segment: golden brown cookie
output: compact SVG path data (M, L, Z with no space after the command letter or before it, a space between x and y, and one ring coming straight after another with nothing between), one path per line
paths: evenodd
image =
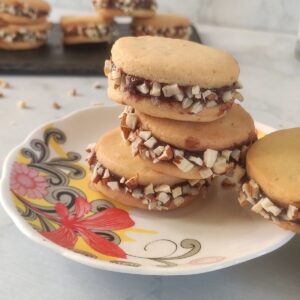
M169 210L178 208L189 203L194 199L199 197L202 188L205 182L200 180L194 181L189 181L159 173L147 167L140 158L132 156L130 148L122 141L120 129L116 129L101 137L96 145L90 145L87 150L90 154L87 160L92 171L92 182L99 191L112 198L124 204L135 207L153 210Z
M231 171L235 168L236 164L243 164L247 148L257 139L253 120L249 114L238 104L234 104L232 108L225 117L209 123L193 123L157 118L146 115L136 111L130 107L127 106L121 117L121 129L124 140L131 145L132 154L140 156L150 168L163 173L176 176L181 178L196 179L207 179L213 176L222 175Z
M0 5L0 20L10 24L29 24L36 23L45 22L48 15L50 11L50 7L48 3L44 1L40 0L1 0Z
M98 13L102 16L112 18L119 16L132 16L138 18L147 18L152 17L155 13L157 5L156 0L114 0L116 1L108 0L93 0L94 7Z
M230 108L235 99L243 100L242 95L236 90L242 87L238 84L239 66L232 56L223 51L205 46L189 41L159 37L143 36L145 37L127 37L119 39L113 46L111 60L107 61L105 67L105 72L109 79L109 86L108 93L110 98L116 102L132 106L143 113L158 117L191 122L207 122L215 120L223 116Z
M287 229L300 233L300 154L300 128L294 128L278 131L270 134L255 143L250 149L247 155L247 172L249 179L243 185L240 192L239 199L241 205L251 204L251 210L261 215L267 219L273 220L277 224Z
M111 41L112 37L112 19L105 19L99 16L63 16L60 23L63 33L63 38L64 44L73 44L92 43L107 42Z
M37 48L45 44L47 40L48 34L52 26L52 24L48 22L42 22L44 23L39 23L31 25L8 25L0 28L0 49L9 50L27 50Z
M134 18L132 25L132 31L134 36L143 36L147 35L154 36L159 36L173 38L184 39L188 39L190 35L190 20L186 17L175 14L157 14L150 18Z

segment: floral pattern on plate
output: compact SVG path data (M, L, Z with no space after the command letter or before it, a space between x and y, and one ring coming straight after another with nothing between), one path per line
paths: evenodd
M116 260L111 258L125 259L135 256L126 253L119 244L130 240L125 233L134 227L135 223L129 214L129 209L123 206L118 209L119 205L103 197L90 201L90 194L96 194L89 187L89 176L85 166L80 163L81 155L74 152L65 152L62 147L66 139L66 135L57 128L50 127L45 129L42 139L34 139L30 141L31 148L21 148L18 158L13 164L10 175L10 189L19 212L26 221L45 238L60 246L92 258L104 259L116 264L138 267L140 263ZM174 261L193 256L200 251L201 245L197 240L187 239L182 241L180 246L188 251L181 255L157 257L138 257L143 259L155 261L164 267L178 266ZM145 246L145 251L152 243L152 246L160 241L152 241ZM178 245L170 240L166 240L178 249Z

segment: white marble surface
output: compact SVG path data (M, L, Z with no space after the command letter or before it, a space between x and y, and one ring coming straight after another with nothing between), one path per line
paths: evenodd
M290 242L276 252L249 262L227 269L197 276L171 278L130 276L95 270L72 262L30 241L19 232L0 207L0 299L7 300L62 299L66 300L89 299L112 299L142 300L171 299L175 300L188 299L231 299L279 299L294 300L299 299L300 290L299 279L300 262L299 258L300 238L296 237ZM256 32L242 30L224 29L206 26L199 26L204 41L208 44L224 48L233 53L240 62L242 72L241 77L244 87L243 93L246 97L245 106L257 120L277 128L300 126L300 64L294 57L295 38L291 35ZM105 94L105 88L96 91L92 86L96 78L66 77L43 77L5 76L0 78L11 82L12 88L4 91L5 97L0 99L0 165L9 150L23 140L29 132L44 122L61 117L68 113L97 101L110 104ZM22 99L26 100L31 109L21 110L15 104ZM71 87L77 87L80 96L75 97L66 96ZM51 105L54 100L62 105L62 110L54 110ZM106 81L101 78L101 82L105 87Z
M177 12L188 16L195 21L210 24L217 25L234 26L246 28L270 30L274 30L286 32L296 33L300 19L300 0L246 0L186 0L158 0L159 10L165 12ZM82 10L92 10L91 0L47 0L56 8L62 8Z

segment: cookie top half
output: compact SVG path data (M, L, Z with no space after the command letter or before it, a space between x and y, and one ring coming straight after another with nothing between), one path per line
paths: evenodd
M247 172L250 178L255 180L267 197L283 205L293 204L299 207L300 203L300 128L282 130L269 134L255 143L250 149L247 155Z
M100 16L96 15L92 15L88 16L63 16L60 21L62 27L73 26L85 26L99 24L108 24L112 23L112 20L110 19L106 19Z
M29 32L33 32L46 31L51 29L53 24L47 21L42 21L44 22L25 25L18 25L10 24L5 26L0 29L0 31L2 31L5 33L15 33L19 32L19 34L25 35L29 33Z
M158 118L153 117L137 112L137 114L145 130L150 130L155 137L164 142L175 146L179 148L191 151L204 151L209 148L217 150L232 149L235 147L254 141L256 136L254 122L250 114L243 109L240 105L234 104L232 108L225 117L224 117L212 122L191 124L190 122L183 122L174 120Z
M238 81L239 72L239 66L236 60L229 54L224 51L199 44L194 42L183 40L158 37L143 36L141 37L125 37L117 40L112 49L112 60L115 65L129 75L140 77L148 80L171 84L176 83L180 85L199 85L203 88L218 88L231 85Z

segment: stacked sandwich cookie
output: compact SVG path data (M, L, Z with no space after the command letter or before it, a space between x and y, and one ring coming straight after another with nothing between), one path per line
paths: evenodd
M119 39L112 48L112 58L106 62L105 71L109 81L108 95L113 101L134 107L138 111L155 117L190 122L211 122L224 116L230 109L236 99L242 101L244 97L237 91L242 87L238 81L239 67L235 59L228 53L192 42L182 40L159 37L144 36L135 38L129 37Z
M242 87L238 82L239 66L232 56L222 51L203 46L195 43L177 39L144 36L146 37L128 37L119 39L112 48L111 59L105 63L105 72L109 79L108 95L113 101L126 105L124 112L120 116L120 129L116 129L101 138L97 144L88 146L88 163L92 171L92 180L97 190L110 197L131 206L153 210L165 210L174 209L188 204L202 193L203 188L207 186L215 176L231 175L227 183L232 184L239 181L245 174L243 167L248 147L257 139L253 119L240 105L234 103L236 99L242 99L241 94L236 90ZM191 103L187 107L183 103Z
M46 20L50 10L50 6L45 2L41 0L2 0L0 3L0 21L1 25L0 30L0 49L11 50L24 50L38 48L46 43L49 31L51 28L51 24Z

